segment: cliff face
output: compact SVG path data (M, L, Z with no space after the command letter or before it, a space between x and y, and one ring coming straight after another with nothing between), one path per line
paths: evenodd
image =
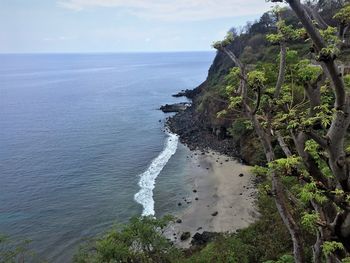
M252 132L244 132L236 136L232 136L229 131L232 126L233 119L217 118L217 113L227 107L227 102L222 93L225 86L225 77L229 71L234 65L231 60L226 57L223 53L218 52L209 70L207 79L202 84L192 91L187 91L185 95L193 100L192 106L168 119L168 125L171 130L179 135L182 142L186 144L192 149L205 149L210 148L224 154L241 158L245 162L251 164L258 164L263 162L263 152L257 147L259 144Z

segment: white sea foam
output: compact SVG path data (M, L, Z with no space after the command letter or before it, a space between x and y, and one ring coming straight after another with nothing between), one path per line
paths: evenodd
M153 159L151 163L147 169L144 173L140 174L140 178L139 185L141 189L138 193L136 193L134 197L135 201L143 206L143 210L142 215L144 216L155 215L154 207L153 190L155 186L156 179L171 157L171 156L175 154L177 148L178 142L178 136L174 134L168 133L169 136L166 141L163 151L154 159Z

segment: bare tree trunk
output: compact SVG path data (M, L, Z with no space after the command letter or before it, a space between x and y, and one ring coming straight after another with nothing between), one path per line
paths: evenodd
M283 151L286 156L287 157L293 156L292 155L292 154L288 146L285 142L283 137L279 131L276 131L277 139L279 143L279 144Z
M286 62L287 47L285 42L282 42L280 45L280 56L279 73L278 78L276 83L274 96L276 99L279 98L282 86L285 80Z
M293 243L293 251L294 259L296 263L301 263L305 262L304 257L304 252L301 232L297 224L294 220L289 210L284 194L284 188L278 176L273 171L272 176L272 191L275 196L275 203L278 211L284 223L288 229L292 239Z

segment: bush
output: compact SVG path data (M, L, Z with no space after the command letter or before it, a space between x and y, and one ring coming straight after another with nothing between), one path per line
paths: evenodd
M115 228L106 233L103 237L81 248L73 260L75 263L110 262L174 262L173 258L177 260L182 257L180 251L176 248L162 235L162 231L170 220L170 217L165 217L161 219L157 219L150 217L143 217L137 218L135 217L131 219L129 224L121 226L120 228Z

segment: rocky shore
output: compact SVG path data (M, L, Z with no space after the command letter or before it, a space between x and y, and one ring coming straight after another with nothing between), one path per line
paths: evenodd
M224 136L218 131L205 126L202 122L198 115L195 111L194 106L191 106L186 109L167 119L166 124L170 131L179 135L182 143L186 145L192 150L198 149L201 150L206 150L211 149L220 153L223 154L234 157L239 157L239 153L234 146L235 144L232 139Z
M178 112L182 112L186 110L187 108L191 106L191 103L185 102L180 102L182 103L166 104L160 107L160 111L161 110L165 113Z

